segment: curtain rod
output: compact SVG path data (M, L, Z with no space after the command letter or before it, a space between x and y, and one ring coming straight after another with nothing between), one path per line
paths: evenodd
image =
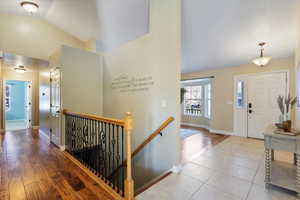
M196 78L188 79L184 79L180 81L183 81L195 80L204 79L212 79L216 77L214 76L209 76L207 77Z

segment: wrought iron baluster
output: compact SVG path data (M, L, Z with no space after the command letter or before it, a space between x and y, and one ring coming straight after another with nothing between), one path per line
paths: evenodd
M122 138L121 143L122 141L122 152L121 150L122 154L122 162L125 160L124 157L125 150L124 145L124 127L122 127L121 130L121 134ZM125 167L122 167L121 174L122 180L121 178L122 182L121 180L122 188L121 186L122 192L122 196L124 196L124 188L125 172Z
M101 158L100 160L101 164L100 162L101 168L101 172L102 178L105 177L105 171L104 173L105 163L105 159L104 155L105 151L105 145L104 130L104 123L102 122L98 123L101 125L100 133L99 138L100 138L101 150Z
M105 146L104 155L105 159L104 157L104 164L103 162L104 166L104 176L106 179L108 175L107 170L108 170L107 167L108 169L107 156L107 145L108 147L107 142L107 133L106 135L107 131L106 122L104 122L104 132L105 142L104 140Z
M125 141L124 126L117 124L93 119L76 115L65 115L66 150L71 154L96 175L102 178L105 182L109 182L112 188L124 195L125 168L123 167L115 174L111 176L114 171L120 166L125 159Z
M111 155L112 161L112 169L110 173L112 173L115 169L115 131L114 133L115 129L114 131L115 126L114 124L111 125L112 127L111 126L112 130L112 141L111 139L112 147L112 157ZM113 187L115 188L116 183L115 178L117 176L113 176L112 179Z
M120 151L119 146L119 127L120 129L119 125L116 125L116 166L119 167L120 163L120 159L119 161L120 157L119 152ZM119 193L120 185L120 179L118 175L118 172L116 175L117 189Z

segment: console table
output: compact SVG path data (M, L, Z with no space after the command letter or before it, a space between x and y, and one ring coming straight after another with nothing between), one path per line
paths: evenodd
M273 133L276 128L275 126L270 126L264 131L265 157L265 168L266 170L265 175L265 179L266 187L269 187L270 184L273 185L297 192L297 196L300 197L300 135L296 136L292 136L277 134ZM278 161L274 160L274 150L278 151L282 151L294 153L294 164Z

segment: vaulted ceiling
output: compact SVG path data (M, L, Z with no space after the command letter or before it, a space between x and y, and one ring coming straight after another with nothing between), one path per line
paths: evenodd
M297 13L299 5L299 0L228 0L224 1L216 0L208 0L204 1L194 0L183 0L182 31L182 53L183 57L182 72L190 72L234 66L251 62L251 59L258 56L259 50L257 44L262 41L267 42L266 53L274 58L281 58L293 56L296 39L297 19ZM38 12L34 16L45 20L82 40L96 39L98 50L105 51L109 51L148 32L149 8L148 4L152 0L38 0L31 0L39 4L40 8ZM19 15L29 15L19 5L21 0L0 0L0 12L9 13Z
M296 41L297 15L299 0L228 0L224 1L216 0L206 0L205 2L197 0L183 0L183 44L183 63L182 72L192 72L209 69L213 69L250 63L253 58L259 55L258 43L263 41L267 42L266 54L274 58L282 58L292 56L294 51Z
M37 13L33 14L33 17L37 17L43 19L52 24L57 26L66 32L71 34L84 41L95 39L98 41L98 49L102 51L108 51L119 46L124 43L148 32L148 0L126 0L126 4L124 0L40 0L29 0L38 4L39 8ZM18 15L32 16L30 14L25 12L23 8L19 5L23 0L0 0L0 12Z

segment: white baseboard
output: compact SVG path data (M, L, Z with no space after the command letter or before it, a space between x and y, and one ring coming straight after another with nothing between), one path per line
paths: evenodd
M227 131L222 130L210 129L210 132L219 134L228 135L232 135L233 137L234 133L233 132Z
M210 132L219 134L228 135L234 135L234 133L229 131L219 130L215 129L211 129L209 126L198 124L189 123L181 122L181 125L185 125L190 126L202 128L206 129Z
M183 165L181 164L177 165L174 165L169 171L173 173L176 173L177 174L181 172L183 168Z
M66 150L66 146L64 145L60 145L59 148L61 151L65 151Z
M39 129L39 126L32 126L32 129L36 130Z
M196 124L190 123L181 122L181 125L191 126L196 127L203 128L209 130L210 129L209 126L204 125L200 124Z

